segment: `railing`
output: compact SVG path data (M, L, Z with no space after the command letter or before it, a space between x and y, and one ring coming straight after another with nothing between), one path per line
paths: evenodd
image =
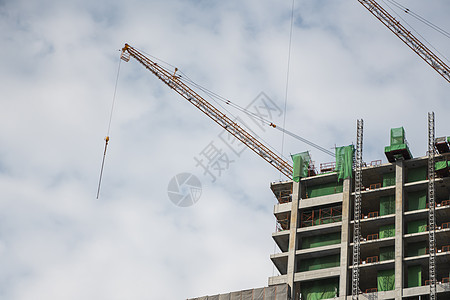
M317 210L313 210L309 212L302 212L301 217L301 227L307 227L311 226L331 223L338 222L342 220L342 209L341 205L336 207L319 209Z
M370 190L377 189L381 188L381 183L373 183L375 184L370 184L369 189Z
M373 167L380 166L382 164L382 160L373 160L375 161L371 161L370 166Z
M379 261L378 258L378 256L374 256L370 257L367 257L365 262L368 263L375 263Z
M327 163L321 163L320 166L320 172L323 173L327 172L331 172L335 171L336 163L334 162L331 162Z
M373 211L375 212L370 212L366 215L363 214L362 217L364 219L372 218L376 217L380 216L379 215L378 211Z
M376 240L379 239L379 234L377 233L373 234L369 234L366 239L368 241L372 240Z

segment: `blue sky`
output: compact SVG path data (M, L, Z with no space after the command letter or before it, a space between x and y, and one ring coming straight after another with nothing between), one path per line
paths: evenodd
M127 43L175 65L197 83L245 107L251 107L262 91L279 109L284 107L291 1L285 1L66 1L42 0L36 1L0 1L1 70L0 169L0 298L8 299L179 299L263 286L274 273L269 257L275 250L271 235L276 226L272 211L275 200L269 188L271 182L279 180L280 174L248 149L236 156L223 142L219 127L159 81L134 60L121 64L121 68L100 200L95 200L97 184L121 47ZM383 149L389 142L389 128L404 126L414 156L424 156L427 146L427 111L436 111L436 136L450 135L448 93L448 83L411 51L356 1L296 1L287 110L271 117L279 125L286 115L286 129L327 148L355 143L357 118L364 118L364 161L384 159ZM203 184L201 197L195 205L187 208L176 207L168 198L167 187L173 176L184 172L195 174ZM450 3L443 0L424 1L415 0L400 2L448 31ZM212 142L234 161L213 181L194 161ZM330 161L330 157L286 136L283 156L308 150L317 164ZM450 57L448 39L402 15L446 56ZM281 151L281 134L257 126L245 115L235 113L276 150Z

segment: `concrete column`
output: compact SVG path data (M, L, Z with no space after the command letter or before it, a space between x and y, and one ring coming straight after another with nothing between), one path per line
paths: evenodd
M351 184L352 182L350 178L344 179L343 186L342 213L341 241L340 264L340 271L339 294L339 299L346 299L348 288L347 290L349 276L348 276L349 252L349 248L350 238L351 204Z
M404 200L403 186L404 182L404 168L403 161L397 161L396 164L396 175L395 198L395 300L402 300L403 278L403 258L404 254L403 247L403 230L404 226L403 222Z
M299 201L301 197L301 186L300 182L293 182L293 187L291 207L290 229L289 244L288 253L287 276L287 282L290 288L292 298L295 297L294 282L294 277L296 269L296 261L295 254L297 247L297 233L298 217Z

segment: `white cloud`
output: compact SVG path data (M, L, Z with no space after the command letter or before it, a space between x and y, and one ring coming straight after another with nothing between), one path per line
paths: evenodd
M194 158L212 141L218 143L219 127L159 81L135 61L122 63L100 200L94 200L118 64L119 49L127 42L178 67L198 83L246 107L261 91L283 108L290 19L290 4L266 1L223 2L195 1L39 1L5 1L0 4L1 67L0 170L0 259L4 262L0 275L0 296L4 299L180 299L266 285L273 268L269 256L273 250L271 235L274 228L269 182L279 180L279 174L250 151L246 150L214 184L195 164ZM356 118L365 119L364 158L369 161L383 158L383 147L388 144L390 127L404 126L414 155L423 156L426 150L426 117L428 111L436 111L437 136L449 134L446 115L450 109L446 97L448 84L362 7L356 0L352 3L297 1L286 128L327 148L354 143ZM178 208L168 200L166 191L169 180L181 171L195 173L202 181L203 193L199 202L191 208ZM444 14L449 4L441 0L427 5L420 1L410 1L415 10L444 28L450 24ZM311 149L316 165L332 158L286 136L284 155ZM259 132L264 140L280 151L281 139L279 133ZM448 40L430 31L424 30L442 50L448 48Z

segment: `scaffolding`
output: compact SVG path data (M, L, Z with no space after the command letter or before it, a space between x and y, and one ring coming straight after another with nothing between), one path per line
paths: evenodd
M320 163L320 173L334 172L336 169L336 162L331 162L327 163Z
M280 190L274 191L274 193L276 197L279 204L288 203L288 202L292 202L292 186L291 184L288 188Z
M428 113L428 194L429 208L428 212L429 220L428 219L429 225L429 269L430 291L430 300L436 300L436 270L435 261L436 257L435 238L435 127L434 112L430 112L432 113Z
M290 228L290 213L285 213L281 214L276 217L277 223L276 221L277 231L278 232L291 229Z
M361 205L361 200L362 196L361 192L362 188L362 168L363 164L362 157L363 128L363 120L357 120L357 132L356 155L355 184L354 216L353 239L353 257L352 280L352 300L358 300L359 296L359 274L360 252L360 233L361 235L360 227Z
M307 211L303 211L301 214L301 227L310 227L310 226L326 224L331 223L338 222L342 220L342 206L335 206L331 207L318 209Z

